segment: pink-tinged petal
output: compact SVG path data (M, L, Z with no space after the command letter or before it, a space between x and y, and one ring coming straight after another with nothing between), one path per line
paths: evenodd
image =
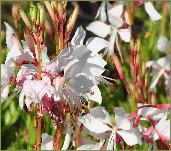
M124 130L117 130L117 132L124 140L127 145L132 146L138 144L142 144L141 136L137 129L132 129L128 131Z
M83 42L86 35L86 33L82 26L78 27L74 35L74 36L71 41L72 46L81 45L83 45Z
M111 29L110 25L108 25L100 21L95 21L91 23L86 27L87 30L92 32L98 36L104 38L109 34L110 34L111 30Z
M53 137L45 133L42 134L42 139L41 150L54 150L53 143Z
M119 129L128 130L132 128L132 124L128 116L122 108L115 108L114 112L115 114L116 127Z
M91 55L93 56L103 49L107 47L108 47L109 43L109 42L103 39L98 37L93 37L95 38L89 38L86 44L88 49L90 49L92 51Z
M95 19L99 18L100 21L105 22L106 22L107 18L106 12L105 7L106 9L106 2L102 2L95 17Z
M126 42L130 42L131 36L131 32L130 28L126 28L128 29L119 29L119 31L118 32L122 40Z
M88 99L91 100L92 100L99 103L100 105L102 101L102 98L100 90L97 85L94 85L91 89L92 92L87 94Z
M158 109L154 107L142 107L144 108L140 108L138 111L138 115L142 116L142 117L147 119L149 115L153 117L154 120L159 120L164 116L167 111L167 109ZM140 107L143 105L139 104L137 105Z
M164 53L168 54L169 46L169 42L167 38L168 37L166 37L162 35L162 37L161 35L157 42L157 47L159 50L160 51Z
M112 125L112 123L108 112L102 107L95 107L90 110L90 113L87 114L83 116L78 118L78 121L84 125L90 132L98 134L103 133L107 131L111 131L111 127L107 126L109 125Z
M150 17L152 21L156 21L161 19L162 17L161 16L156 10L151 2L145 2L145 9L147 13Z

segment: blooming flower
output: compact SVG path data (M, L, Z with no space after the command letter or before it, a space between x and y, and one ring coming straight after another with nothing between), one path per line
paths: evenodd
M109 2L102 2L102 3L97 13L96 18L98 18L99 16L100 21L96 20L89 24L86 29L92 32L98 36L104 38L108 35L110 35L109 42L108 47L107 45L108 50L108 54L110 55L114 52L114 48L115 40L118 39L118 35L116 34L119 34L122 40L126 41L124 42L129 42L130 40L131 35L130 32L130 28L122 28L123 24L123 20L121 16L123 12L124 7L123 4L118 4L118 5L113 7ZM103 22L106 22L106 16L108 16L108 18L110 25L109 25ZM106 5L107 3L107 14L105 11ZM106 42L104 40L103 44L105 45Z
M170 84L169 85L170 81L170 68L169 57L170 57L168 52L169 48L169 43L168 39L164 36L161 36L158 41L157 43L157 47L159 51L166 54L166 56L161 58L156 61L150 61L146 63L146 67L152 67L153 71L153 76L154 74L153 78L154 77L152 82L150 86L150 90L154 90L158 82L162 75L164 75L165 79L165 88L167 93L167 97L169 98Z
M121 108L115 109L115 116L116 126L115 128L112 124L112 122L108 113L103 107L95 107L90 110L90 113L87 114L78 118L79 122L83 124L90 132L90 134L100 138L101 139L105 139L107 140L107 144L106 149L116 149L116 139L118 139L116 135L118 135L123 138L123 139L127 144L131 146L137 144L141 144L141 139L140 134L138 129L133 127L131 120L130 121L129 117Z

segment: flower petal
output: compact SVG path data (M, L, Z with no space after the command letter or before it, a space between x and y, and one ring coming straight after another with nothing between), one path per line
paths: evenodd
M130 121L128 116L122 108L115 108L114 112L115 114L116 127L119 129L128 130L132 128L132 124L131 121Z
M95 17L96 20L99 16L99 20L103 22L106 22L107 18L105 9L106 5L106 2L102 2Z
M78 27L74 35L74 36L71 41L72 46L81 45L83 45L83 43L86 33L82 26L81 26L79 27Z
M121 17L123 10L123 4L118 4L118 5L112 8L107 11L108 15L109 22L116 28L121 27L123 24L123 19Z
M54 150L53 143L53 137L45 133L42 134L42 139L41 150Z
M95 38L90 38L88 39L86 44L88 49L90 49L92 51L91 55L93 56L99 52L101 50L107 47L108 47L109 43L109 42L103 39L98 37L93 37Z
M95 107L90 110L90 113L87 114L78 118L78 121L84 125L89 131L97 134L103 133L107 131L111 131L111 128L107 125L112 125L112 123L108 112L102 107Z
M131 32L130 28L126 28L128 29L119 29L119 31L118 32L122 40L124 40L126 42L130 42L131 36Z
M138 133L137 129L132 129L128 131L124 130L118 130L117 132L124 140L127 145L132 146L138 144L142 144L141 136L139 132Z
M97 85L94 85L91 89L92 93L93 94L89 93L87 95L90 101L91 100L92 100L99 103L100 105L102 101L102 98L100 90Z
M150 17L152 21L156 21L161 19L162 17L161 16L156 10L151 2L145 2L145 9L147 13Z
M164 53L168 54L169 44L169 42L167 38L168 37L162 36L161 35L157 42L157 47L159 50L160 51Z
M87 30L92 32L98 36L104 38L109 34L110 34L111 30L111 29L110 25L108 25L100 21L95 21L91 23L86 27Z

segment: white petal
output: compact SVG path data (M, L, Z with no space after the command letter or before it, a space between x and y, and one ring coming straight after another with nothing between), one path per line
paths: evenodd
M10 49L14 44L12 40L13 33L14 35L15 33L13 29L8 23L4 22L4 23L6 27L6 43L8 48Z
M90 101L91 100L92 100L99 103L100 105L102 101L102 98L100 90L97 85L94 85L91 89L92 93L87 94Z
M111 29L112 28L108 25L100 21L95 21L91 23L86 27L87 30L92 32L98 36L103 37L101 38L105 38L109 33L110 35Z
M122 40L124 40L126 42L130 42L131 36L131 32L130 28L126 28L128 29L119 29L119 31L118 32Z
M83 116L78 118L78 121L82 123L89 131L97 134L103 133L107 131L109 131L112 129L108 126L109 125L107 124L112 125L112 123L108 112L102 107L95 107L90 110L90 113L87 114Z
M74 35L74 36L71 41L72 46L81 45L83 45L83 43L86 33L82 26L81 26L79 27L78 27Z
M103 22L107 22L106 21L107 18L105 9L106 5L106 2L102 2L99 8L95 18L96 20L99 16L99 20Z
M105 70L104 67L107 63L99 54L94 55L96 56L92 56L87 59L87 63L85 64L83 69L82 70L83 73L87 75L89 79L93 80L95 82L96 80L95 79L101 75Z
M53 137L52 137L49 135L45 133L42 134L42 139L41 150L54 150L53 143Z
M170 120L167 120L162 118L157 124L155 127L160 133L161 134L168 140L170 140Z
M124 5L120 4L116 6L107 11L108 13L108 18L110 23L116 28L121 27L123 24L123 19L121 17L123 10L123 6Z
M17 56L19 56L21 53L17 43L14 42L13 37L13 36L15 33L11 26L9 24L5 23L6 29L6 42L7 46L9 49L9 51L6 58L5 63L6 65L9 61L10 63L8 64L11 64L11 59L14 59L15 60Z
M156 21L161 19L162 17L161 16L156 10L151 2L145 2L145 9L147 13L150 17L152 21Z
M114 113L115 111L115 115L116 127L119 129L128 130L132 128L132 124L131 121L130 121L128 116L122 108L115 108Z
M100 150L100 148L98 144L87 144L85 145L81 145L81 146L76 149L78 150Z
M1 103L2 103L8 98L9 90L9 85L4 86L6 87L1 87Z
M84 75L80 74L78 75L77 75L73 78L67 82L67 86L68 85L77 92L81 94L87 93L90 92L91 89L93 85L94 85L92 81L86 78Z
M168 52L169 46L169 42L167 38L168 37L162 36L161 35L157 42L157 48L160 49L158 50L167 54Z
M139 132L135 129L133 129L128 131L124 130L118 130L117 132L124 140L127 145L132 146L138 144L142 144L141 136Z
M24 92L22 90L19 97L19 105L21 109L23 109L24 103Z
M107 47L108 47L109 43L109 42L103 39L98 37L93 37L95 38L90 38L88 39L86 44L88 49L89 49L93 52L91 54L92 56L99 52L101 50Z
M109 41L108 54L111 55L113 54L114 50L114 46L117 34L118 30L115 28L114 27L111 35Z

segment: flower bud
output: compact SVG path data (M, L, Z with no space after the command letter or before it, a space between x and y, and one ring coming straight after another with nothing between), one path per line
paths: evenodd
M29 29L31 29L31 24L26 14L23 10L24 9L20 8L18 10L21 17L24 22Z
M72 32L72 30L75 24L79 11L79 5L75 2L73 2L73 3L75 7L75 8L72 14L69 19L66 29L67 32Z
M39 17L40 25L43 25L44 19L45 18L44 7L39 3L37 4L39 11Z
M36 17L37 13L37 9L35 5L31 2L30 5L30 13L31 19L33 23L36 23L36 19L37 15Z
M18 9L22 7L21 6L19 3L14 3L12 6L12 15L15 20L19 21L20 19L20 15L19 14Z
M51 18L54 23L55 21L55 15L53 10L51 6L49 1L44 1L44 3L46 7Z
M62 19L63 17L63 6L61 2L58 2L57 8L59 17L59 19Z

